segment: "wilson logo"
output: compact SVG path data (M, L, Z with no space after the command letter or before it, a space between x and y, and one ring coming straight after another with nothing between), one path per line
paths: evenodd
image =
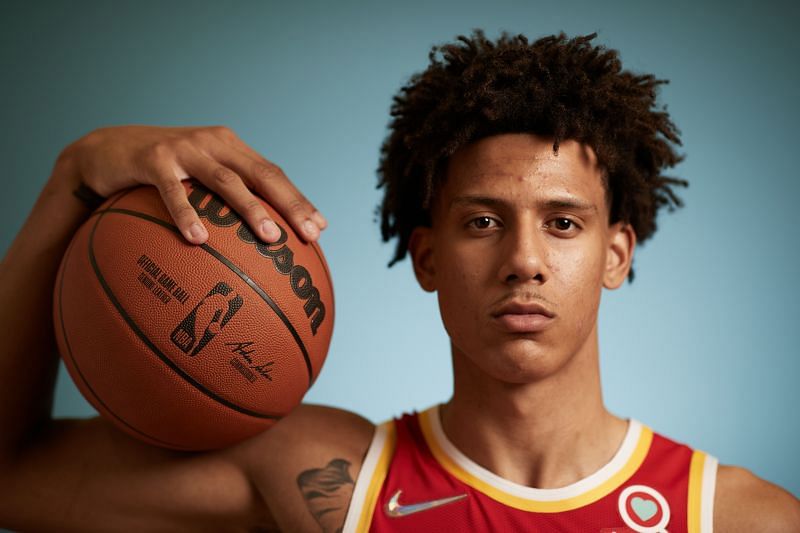
M286 244L288 235L284 228L279 225L280 237L276 242L266 243L257 238L250 229L233 210L228 209L221 198L197 182L192 180L192 191L188 199L200 217L204 218L217 227L229 227L239 224L235 235L244 243L254 245L259 254L271 261L278 272L288 277L291 289L295 296L304 302L303 309L310 322L312 334L316 335L318 329L325 319L325 304L321 301L319 291L314 285L311 275L305 267L294 263L293 252ZM227 211L224 215L223 210Z

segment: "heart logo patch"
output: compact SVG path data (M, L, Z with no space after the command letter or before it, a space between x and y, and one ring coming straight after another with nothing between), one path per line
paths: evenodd
M620 516L627 527L638 533L659 533L665 531L670 519L670 507L662 494L652 487L643 485L632 485L625 488L620 494L618 502L618 508Z
M631 506L633 509L635 514L643 521L647 521L653 517L658 511L658 506L654 501L635 496L631 501Z

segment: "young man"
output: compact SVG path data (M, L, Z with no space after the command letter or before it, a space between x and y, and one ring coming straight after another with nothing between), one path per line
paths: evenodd
M103 197L141 182L157 186L177 225L191 243L201 243L208 237L178 182L191 174L223 197L265 241L276 239L277 229L251 195L265 196L306 239L316 239L327 222L277 168L224 128L119 128L98 130L65 149L29 217L3 260L0 281L0 319L7 328L0 366L0 525L24 530L93 531L137 530L430 531L670 531L800 531L800 506L793 496L737 467L717 467L714 458L661 437L642 424L613 416L603 406L598 369L597 315L602 288L616 289L630 276L635 244L652 236L659 207L679 203L671 188L684 183L661 174L680 160L672 146L680 141L667 115L655 109L656 78L622 72L616 52L592 46L590 38L549 37L531 44L521 37L489 41L478 33L442 49L396 98L380 171L385 196L382 208L384 238L398 238L396 261L410 251L419 285L438 294L442 318L451 340L455 388L449 403L376 427L357 415L326 407L302 406L266 432L226 450L197 454L168 451L134 441L104 420L51 420L50 407L57 362L51 328L41 328L41 317L50 317L51 289L60 258L74 231L91 212L72 192L82 185Z

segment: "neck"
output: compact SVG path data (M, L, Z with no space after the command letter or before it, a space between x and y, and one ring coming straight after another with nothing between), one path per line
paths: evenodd
M612 458L624 438L627 423L609 413L602 403L596 330L585 345L553 374L529 383L513 384L494 379L479 368L464 354L453 347L454 383L454 397L442 408L441 419L444 432L455 446L475 462L509 481L536 488L554 488L569 485L595 472Z

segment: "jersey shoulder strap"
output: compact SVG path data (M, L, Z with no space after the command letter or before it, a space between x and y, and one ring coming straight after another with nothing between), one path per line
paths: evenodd
M371 442L356 480L353 494L343 528L343 533L368 531L378 496L385 480L396 447L397 433L395 420L389 420L377 426Z

